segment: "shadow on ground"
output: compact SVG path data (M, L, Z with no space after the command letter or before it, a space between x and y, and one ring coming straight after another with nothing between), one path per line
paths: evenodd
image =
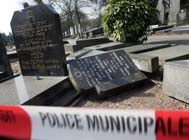
M98 103L103 103L104 101L114 103L116 103L126 100L130 99L128 98L136 97L140 98L141 97L146 97L146 98L150 97L154 97L155 95L149 92L146 91L148 91L156 85L151 81L147 81L145 82L141 85L137 87L132 87L132 89L126 90L122 92L116 93L115 93L112 95L108 97L102 99L96 98L96 96L95 95L91 95L91 93L89 96L85 97L85 99L81 102L80 102L79 106L83 106L88 101Z

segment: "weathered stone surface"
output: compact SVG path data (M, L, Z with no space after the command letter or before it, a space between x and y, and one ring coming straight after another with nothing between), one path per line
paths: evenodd
M152 73L157 72L159 69L159 58L154 56L148 56L137 54L129 54L129 55L134 63L138 68L140 70L145 72Z
M128 53L132 53L136 54L143 53L150 51L157 50L161 49L168 48L172 47L171 44L144 44L142 45L135 45L130 47L126 47L124 50Z
M66 57L67 62L68 61L79 58L83 56L84 56L90 52L94 50L95 49L88 47L90 48L85 48L74 53L69 55L69 56Z
M177 46L176 46L168 48L157 50L143 53L139 53L142 55L151 56L157 57L158 55L159 59L159 65L162 66L163 66L166 61L171 61L182 60L189 59L189 47L188 47L184 45L181 46L181 45Z
M44 76L62 76L66 75L65 62L65 54L63 46L61 29L59 15L54 11L52 7L44 5L39 5L33 7L27 8L20 11L16 11L13 16L11 23L11 25L16 46L21 67L22 74L30 76L38 74Z
M152 73L157 72L159 69L159 61L158 57L152 56L148 56L137 54L129 54L129 55L134 63L138 68L140 70L145 72ZM84 58L96 55L107 53L108 52L96 50L95 51L92 47L90 48L83 49L77 52L72 54L66 58L67 60L68 61L77 59L82 58ZM124 49L120 49L118 50L122 50L126 51ZM112 52L111 50L110 52Z
M93 46L92 47L98 50L103 51L109 51L122 48L127 47L127 45L123 43L119 42L111 42L109 43L101 44Z
M59 100L63 98L64 94L70 89L72 89L72 87L68 77L52 77L54 76L48 77L41 77L41 80L37 80L32 76L20 76L13 79L7 81L0 84L0 89L4 92L0 92L0 96L1 96L0 100L0 104L17 105L23 104L28 105L51 105L51 103L55 104L54 103L57 99ZM63 100L61 101L66 101L64 100Z
M112 92L116 89L117 90L124 88L131 84L133 84L137 82L145 80L146 78L143 73L140 72L134 64L130 58L125 51L121 50L113 52L111 52L97 55L84 58L82 58L74 60L68 62L68 69L70 78L74 86L77 90L80 93L96 91L100 95L102 95L107 94Z
M80 57L80 58L84 58L98 55L106 53L107 52L96 50L92 50L86 54L85 55Z
M166 95L170 96L182 101L189 103L189 79L189 60L181 60L183 61L167 62L164 66L164 75L163 86L163 90Z

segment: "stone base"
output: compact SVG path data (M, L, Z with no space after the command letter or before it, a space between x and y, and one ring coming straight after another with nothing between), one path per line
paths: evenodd
M163 90L166 95L170 96L182 101L189 103L189 68L189 60L184 60L180 61L168 62L164 65L164 75L163 86Z
M22 105L20 104L29 105L43 105L43 106L47 105L51 105L62 106L67 104L70 100L70 98L74 98L78 95L76 91L71 93L70 94L71 89L72 91L74 90L72 86L68 77L41 77L40 80L36 80L35 77L31 76L19 76L15 78L7 81L0 84L0 90L1 88L0 94L1 98L0 99L0 104L15 105ZM65 96L65 94L69 94Z

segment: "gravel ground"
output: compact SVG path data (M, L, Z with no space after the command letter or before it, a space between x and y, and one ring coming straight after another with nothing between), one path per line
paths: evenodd
M136 88L129 91L121 94L115 95L111 97L106 98L105 101L100 101L95 99L91 97L89 97L82 103L82 107L93 108L100 108L119 109L153 109L180 110L185 110L189 109L189 104L184 103L173 98L169 97L164 94L163 95L162 87L162 83L157 81L153 81L153 85L152 83L148 83L139 88Z

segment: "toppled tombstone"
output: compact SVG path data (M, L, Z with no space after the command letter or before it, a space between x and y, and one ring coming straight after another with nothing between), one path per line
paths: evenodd
M67 75L66 68L65 52L63 46L61 29L59 16L53 8L44 4L32 7L31 7L15 12L12 19L11 24L12 29L16 47L18 53L19 61L21 66L22 74L26 76L32 76L36 75L47 76L63 76Z
M68 64L69 78L70 76L71 81L75 88L79 93L85 93L96 92L101 96L107 95L126 88L134 84L139 83L145 80L146 80L146 76L141 72L139 71L125 51L121 50L118 51L110 52L97 55L78 59L69 61Z
M163 90L164 94L169 95L167 96L173 97L179 100L189 103L189 79L189 60L180 60L182 61L167 62L164 66Z
M1 34L0 35L0 80L5 78L12 77L13 75L13 73L9 62L9 58L8 58L6 49L4 45L4 40Z

